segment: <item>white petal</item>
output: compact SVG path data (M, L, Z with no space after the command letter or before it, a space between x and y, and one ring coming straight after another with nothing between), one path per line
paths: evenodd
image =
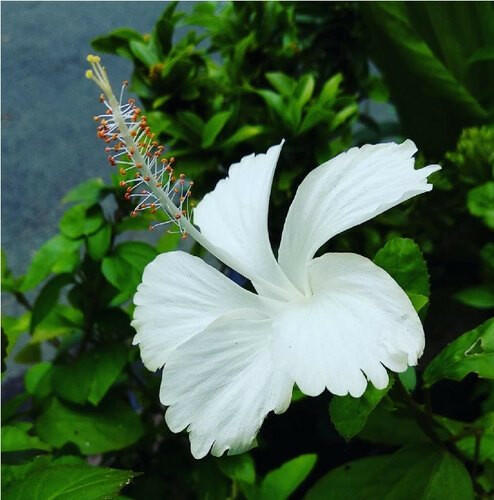
M414 169L415 144L408 140L399 145L392 143L373 145L366 145L360 148L353 148L316 168L307 176L299 187L288 213L282 236L279 253L279 261L286 274L301 289L307 291L307 266L317 250L329 239L339 233L364 222L414 196L432 190L432 185L427 183L427 176L441 168L435 164L418 170Z
M407 295L387 273L367 259L355 254L334 254L325 255L312 261L309 267L309 279L314 295L297 306L293 306L272 321L275 332L274 350L275 358L283 361L281 368L289 373L303 392L308 395L317 395L327 388L333 393L339 395L350 394L355 397L362 396L367 384L366 376L378 389L385 388L389 380L384 366L396 372L406 371L407 365L415 365L424 348L424 335L421 323Z
M181 251L160 254L144 270L142 281L133 300L136 306L132 325L138 333L134 338L134 344L139 344L143 362L148 369L155 370L163 366L171 352L184 342L202 330L224 313L237 309L262 307L262 298L243 289L214 268L198 258Z
M236 314L223 317L212 324L204 331L178 348L164 367L160 397L162 404L169 405L165 420L172 431L178 432L186 428L190 434L191 450L194 457L200 458L206 455L212 447L212 455L219 456L228 450L230 454L242 453L254 446L256 434L269 411L284 412L290 403L293 382L274 367L271 351L272 330L270 321L253 312L244 311L243 315Z
M194 221L200 228L201 232L221 253L213 251L218 258L251 280L258 291L268 296L287 296L283 290L293 288L281 270L274 257L268 235L267 222L269 199L274 171L283 143L272 147L264 154L245 156L240 162L231 166L227 178L220 180L213 191L207 194L194 210Z

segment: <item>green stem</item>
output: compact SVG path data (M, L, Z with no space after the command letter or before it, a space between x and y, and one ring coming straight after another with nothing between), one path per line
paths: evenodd
M432 416L422 409L422 408L411 396L403 385L400 379L397 377L395 382L395 386L400 399L409 409L422 430L431 440L433 442L442 448L444 448L461 461L466 463L468 460L456 447L451 441L443 441L437 433L435 427L437 425Z
M16 291L14 294L15 297L18 303L24 306L27 310L31 311L32 310L32 306L29 302L25 296L22 292Z

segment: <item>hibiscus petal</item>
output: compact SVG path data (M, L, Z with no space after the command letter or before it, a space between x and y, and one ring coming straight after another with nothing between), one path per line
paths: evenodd
M283 143L272 147L264 154L246 156L238 163L232 165L229 170L228 177L219 181L213 191L207 194L194 210L194 221L200 228L201 232L215 248L209 249L222 261L251 280L258 291L264 295L276 297L286 297L285 289L294 289L280 268L273 254L268 235L267 221L269 200L273 176Z
M243 289L214 268L199 258L180 251L160 254L144 270L142 281L134 298L136 307L132 324L137 332L133 342L140 346L142 360L149 370L155 370L163 366L169 356L178 346L206 328L211 323L224 313L237 309L263 307L263 299L256 295Z
M289 210L283 232L279 252L279 263L293 283L302 290L308 292L307 273L307 266L317 250L328 240L335 235L364 222L414 196L432 190L432 185L427 183L427 176L441 168L437 165L431 165L415 171L413 156L417 149L412 141L408 140L399 145L394 143L370 145L352 149L319 166L308 175L299 187Z
M179 347L164 366L160 398L162 403L169 406L166 415L167 424L173 432L179 432L186 428L190 434L191 450L194 457L201 458L211 450L213 455L220 456L228 450L229 454L243 453L255 444L255 436L265 417L271 411L278 413L285 411L291 400L293 381L276 369L273 362L271 350L272 329L270 320L253 311L244 311L242 315L238 313L222 317L212 324L204 331Z
M424 348L424 335L421 323L407 295L387 273L369 260L356 254L332 253L313 260L309 267L309 281L314 295L304 302L281 313L272 321L275 332L273 347L275 359L282 360L281 368L289 373L303 392L308 395L319 395L326 387L331 392L338 395L350 394L355 397L361 396L367 385L367 377L379 390L387 386L388 377L384 366L396 372L402 372L410 365L415 365Z

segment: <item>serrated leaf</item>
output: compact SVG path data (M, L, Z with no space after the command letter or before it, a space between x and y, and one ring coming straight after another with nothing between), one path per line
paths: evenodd
M108 345L89 352L82 355L78 360L67 365L54 365L51 376L53 388L56 394L66 400L76 403L82 404L88 401L94 405L98 405L101 400L121 373L128 359L127 350L123 345Z
M491 181L470 190L467 195L467 207L471 214L477 217L480 217L489 228L494 229L494 181Z
M134 476L132 471L112 469L104 467L95 467L87 465L52 465L33 472L24 479L13 484L3 494L5 500L100 500L106 498L115 498L120 489L127 485Z
M413 240L405 238L394 238L386 243L384 247L377 252L374 258L374 262L388 272L407 293L409 296L420 295L427 298L429 295L429 278L426 263L419 247ZM418 305L423 302L419 301Z
M69 442L76 444L83 455L89 455L122 449L135 443L143 435L143 429L141 421L137 414L133 412L131 408L122 402L114 400L105 405L94 409L78 408L77 410L63 404L58 399L53 399L42 415L37 420L35 426L37 432L41 439L56 448L60 448Z
M424 384L428 387L440 380L445 378L460 381L470 373L475 373L479 376L485 378L494 379L494 318L491 318L480 326L462 335L443 349L428 365L423 375Z
M48 276L52 272L58 274L72 272L79 262L79 251L82 241L68 238L61 234L55 236L44 243L40 249L35 254L20 287L21 291L26 291L35 287Z
M307 500L341 500L345 498L355 500L384 499L388 500L425 499L473 500L474 494L470 477L463 464L447 452L428 445L406 447L394 454L356 460L334 469L324 476L310 489L305 498Z

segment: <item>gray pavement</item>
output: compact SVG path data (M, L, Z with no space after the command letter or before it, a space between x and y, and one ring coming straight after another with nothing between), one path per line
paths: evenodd
M2 78L2 246L7 252L9 264L16 273L23 273L34 251L47 239L57 232L57 224L63 210L60 200L66 191L81 181L96 176L109 176L109 171L100 142L96 140L92 116L100 110L97 88L83 76L86 66L85 56L91 51L90 39L121 26L128 26L143 32L151 31L153 24L169 2L1 2ZM130 78L131 61L108 55L103 59L114 81ZM182 3L178 9L190 10L193 3Z

